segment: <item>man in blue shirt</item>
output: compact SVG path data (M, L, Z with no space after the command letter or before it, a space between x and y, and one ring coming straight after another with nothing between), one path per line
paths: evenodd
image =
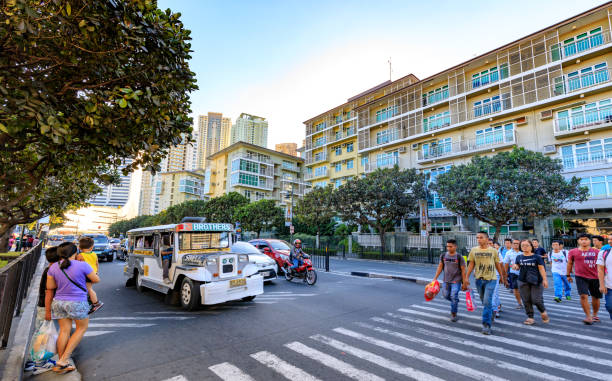
M515 262L516 257L521 254L520 249L520 241L517 239L512 239L512 248L508 251L507 251L503 261L508 277L509 288L513 290L513 292L518 304L517 309L523 309L522 300L519 292L518 285L518 276L521 270L516 270L511 267Z
M506 252L512 249L512 240L511 238L508 238L504 239L504 246L502 246L499 250L500 253L502 258L505 258Z
M607 238L607 244L602 247L601 250L610 250L612 247L612 235L609 235Z

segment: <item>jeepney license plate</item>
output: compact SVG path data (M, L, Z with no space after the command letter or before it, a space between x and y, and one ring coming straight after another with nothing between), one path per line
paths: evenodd
M236 279L230 280L230 288L232 288L246 285L246 279L244 278L240 278L242 279Z

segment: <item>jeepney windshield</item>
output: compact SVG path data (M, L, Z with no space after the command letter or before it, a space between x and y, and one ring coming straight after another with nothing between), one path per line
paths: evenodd
M189 250L208 249L229 248L229 232L181 232L179 235L179 250Z

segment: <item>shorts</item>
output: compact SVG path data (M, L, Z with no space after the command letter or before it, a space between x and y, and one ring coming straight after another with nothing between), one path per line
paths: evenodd
M602 294L599 289L599 279L591 279L578 276L575 276L576 281L576 285L578 290L579 295L589 295L595 298L600 299L602 298Z
M509 288L512 289L516 290L519 288L518 285L518 274L510 273L508 274Z
M53 319L65 319L80 320L87 319L90 308L88 301L67 301L54 299L52 303L51 310Z

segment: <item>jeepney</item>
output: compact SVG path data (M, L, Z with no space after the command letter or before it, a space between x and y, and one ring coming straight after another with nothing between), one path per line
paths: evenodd
M129 245L127 263L124 269L124 274L128 279L126 286L135 285L139 292L147 288L164 293L170 303L178 304L177 297L184 309L192 310L201 304L210 305L233 300L249 301L263 293L263 277L258 274L257 267L249 262L248 255L232 253L230 249L233 237L233 225L225 223L183 222L178 224L166 225L134 229L127 232ZM167 279L164 279L162 252L172 254L168 267Z

